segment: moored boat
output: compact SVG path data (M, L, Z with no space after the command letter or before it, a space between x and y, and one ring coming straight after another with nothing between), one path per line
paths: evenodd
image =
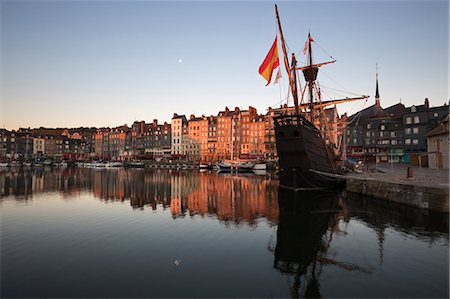
M235 172L233 171L239 172L252 171L253 168L255 164L250 162L244 161L228 160L224 161L216 164L219 169L219 171L230 171Z
M325 107L347 102L368 98L368 96L322 101L320 89L316 81L317 75L320 67L337 61L330 56L332 60L320 63L314 63L312 59L312 45L315 41L309 33L302 53L306 55L307 66L297 67L296 55L292 53L290 62L289 60L277 7L275 4L276 15L284 58L284 62L289 81L290 91L294 101L294 109L284 112L274 118L275 139L280 171L279 175L281 187L298 191L306 190L338 189L345 186L345 180L339 176L340 170L340 154L333 140L330 128L334 125L324 117L325 113ZM273 46L260 68L260 73L270 82L272 70L280 66L276 38ZM297 71L302 71L306 82L305 88L297 88ZM304 94L310 97L303 101ZM299 97L303 97L301 102L299 105Z
M265 163L255 163L253 169L254 170L266 170L267 168L267 164Z

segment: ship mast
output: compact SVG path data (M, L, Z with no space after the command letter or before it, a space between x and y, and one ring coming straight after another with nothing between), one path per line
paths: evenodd
M308 84L309 93L310 99L310 120L314 125L314 111L313 90L313 86L315 79L317 75L318 68L316 68L316 72L315 73L307 76L307 72L304 72L305 79L307 80ZM307 70L313 70L312 53L311 40L311 36L309 32L308 35L308 44L309 62Z
M298 100L298 96L296 78L296 61L294 53L292 53L292 66L289 66L289 62L282 29L277 7L275 3L275 8L278 26L281 40L282 44L282 48L284 56L284 62L287 73L288 74L291 92L294 100L295 114L295 115L299 116Z

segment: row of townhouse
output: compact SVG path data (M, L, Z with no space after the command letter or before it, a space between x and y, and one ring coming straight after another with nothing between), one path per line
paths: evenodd
M26 158L47 157L57 159L71 159L86 160L90 159L113 160L148 159L159 159L174 160L178 159L207 162L214 162L226 159L240 159L251 158L276 159L276 151L273 118L282 113L292 113L293 108L285 105L275 109L269 108L265 115L258 114L254 106L244 110L237 107L231 110L227 107L216 115L207 117L203 115L199 117L192 115L188 118L184 115L174 114L170 124L166 123L159 124L156 119L149 123L142 121L135 121L130 128L126 125L113 128L93 128L88 132L79 133L67 130L52 132L47 129L20 130L16 132L2 131L2 145L0 153L0 157L11 158ZM337 111L333 108L326 111L328 117L338 118Z
M9 131L5 129L0 129L0 160L11 159L24 161L42 158L63 159L84 159L88 157L92 150L92 140L90 137L84 138L78 133L74 134L73 136L65 131L61 134L43 134L36 130L22 129Z
M251 158L266 158L270 155L266 152L266 144L265 136L267 116L258 114L255 108L250 106L248 110L242 110L237 107L232 111L225 106L225 110L219 112L217 116L207 116L196 117L192 115L188 118L184 115L174 114L171 125L172 129L172 142L171 153L173 158L185 158L196 161L213 162L228 159Z
M434 107L430 107L428 99L425 100L423 105L414 105L410 107L406 107L400 103L383 109L380 104L379 95L376 99L375 104L349 117L345 135L346 154L350 157L359 160L363 160L367 162L396 162L411 163L417 165L428 166L428 157L431 153L428 142L428 134L442 122L449 114L449 107L447 103L442 106ZM442 141L448 144L448 137ZM449 153L443 153L445 156Z

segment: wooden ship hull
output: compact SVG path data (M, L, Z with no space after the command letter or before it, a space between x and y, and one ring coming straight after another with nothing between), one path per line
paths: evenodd
M333 151L325 142L317 128L314 126L302 116L290 116L286 115L275 118L275 128L276 144L280 170L279 177L281 187L298 191L301 190L308 190L339 189L345 187L345 180L327 175L322 173L333 174L339 173L336 162L336 157Z

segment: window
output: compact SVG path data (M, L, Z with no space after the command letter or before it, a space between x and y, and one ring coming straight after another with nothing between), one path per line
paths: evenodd
M356 144L357 142L357 138L353 138L353 143Z
M418 127L414 127L413 129L413 133L416 134L420 133L419 132L419 128Z
M411 139L406 139L405 142L406 145L410 145L411 143Z
M412 134L411 133L411 128L406 128L405 131L406 135Z
M391 137L396 137L396 132L394 131L389 132L391 133L391 135L390 133Z
M379 132L379 136L382 137L383 137L384 133L383 135L383 132Z
M391 145L397 145L397 140L391 140Z
M370 132L366 132L366 136L369 137L370 137L371 133L370 135Z
M412 122L412 121L411 117L406 117L406 124L411 124Z
M414 106L411 107L411 112L413 113L417 112L417 108Z
M370 139L366 139L365 143L368 145L369 143L370 145Z
M415 146L416 145L418 144L418 139L413 139L412 142Z
M367 129L371 129L371 124L369 122L367 125Z
M385 130L385 125L381 125L380 128L381 130Z
M434 113L433 115L434 117L438 117L440 115L438 113Z
M420 122L419 116L414 116L414 124L416 124Z

